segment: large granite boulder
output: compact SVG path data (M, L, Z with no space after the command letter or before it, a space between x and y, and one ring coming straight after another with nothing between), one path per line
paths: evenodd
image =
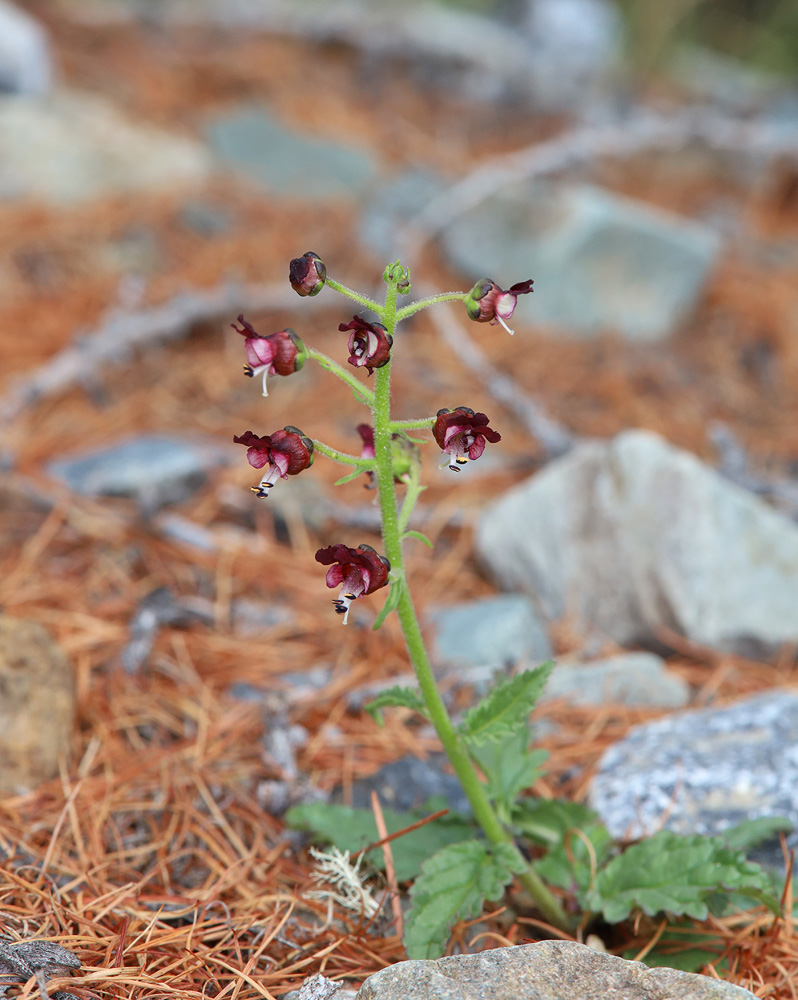
M646 431L627 431L608 442L585 443L507 493L482 513L475 539L479 555L504 589L528 591L544 615L553 620L569 612L586 627L594 626L622 645L641 644L655 649L665 644L673 632L710 647L745 654L766 654L798 639L798 527L759 499L727 481L693 455Z

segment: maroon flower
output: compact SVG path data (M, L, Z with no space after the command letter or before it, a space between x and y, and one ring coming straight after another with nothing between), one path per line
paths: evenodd
M533 279L514 284L508 291L502 290L492 279L483 279L474 286L465 298L465 303L469 318L478 322L489 322L494 326L498 321L511 335L515 332L506 324L512 316L516 307L518 295L532 292Z
M360 459L375 459L375 454L374 433L373 428L370 424L364 423L360 423L356 429L362 439L363 443L360 455ZM373 470L368 470L366 473L368 481L364 486L368 489L374 489L376 485L375 474Z
M231 323L233 328L245 338L245 348L249 364L244 365L244 373L250 377L263 373L263 396L268 396L266 384L268 375L289 375L301 369L309 355L301 339L292 329L287 328L267 336L259 335L240 314L237 321L242 324L242 329Z
M347 362L356 367L366 367L370 376L375 368L383 367L389 361L393 338L386 333L386 328L380 323L368 323L357 315L347 324L339 324L339 331L352 331L349 340L349 346L350 356Z
M326 268L320 257L313 252L306 252L302 257L291 260L289 270L289 280L293 289L301 296L313 296L320 292L326 280Z
M468 407L458 407L453 410L445 409L439 410L432 430L436 441L443 451L450 456L449 469L457 471L470 460L474 460L480 457L484 451L486 440L494 443L501 440L501 435L488 426L489 418L483 413L476 413Z
M233 441L248 447L247 458L251 466L257 469L268 467L258 486L250 489L260 498L267 498L269 490L278 479L297 474L313 464L313 442L296 427L287 426L271 435L260 437L249 431L240 436L234 436Z
M386 557L380 555L370 546L364 543L353 549L340 543L316 551L315 558L320 564L331 566L326 575L326 583L329 588L342 587L339 597L333 600L336 613L344 615L343 624L347 623L349 608L353 600L371 593L386 585L391 564Z

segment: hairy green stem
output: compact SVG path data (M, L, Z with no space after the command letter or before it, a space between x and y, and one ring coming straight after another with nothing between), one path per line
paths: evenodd
M374 394L372 390L365 386L353 373L348 371L330 357L311 347L308 351L308 356L315 361L324 369L334 374L348 385L369 407L374 405Z
M428 429L435 423L436 417L428 417L416 419L398 420L391 420L390 427L393 432L414 429Z
M363 458L339 451L316 439L311 439L314 446L314 452L321 454L330 459L337 462L368 470L373 468L373 459Z
M337 292L355 301L380 314L381 314L383 306L377 301L359 293L338 282L331 278L327 277L325 284Z
M492 805L484 785L478 776L471 760L453 725L442 699L430 664L409 589L404 586L396 608L408 651L428 713L445 752L473 809L474 815L490 843L508 845L516 852L525 869L519 880L532 897L546 919L560 929L569 928L568 919L556 899L523 858L509 833L505 830ZM398 517L395 485L392 466L390 404L391 362L377 370L375 378L374 403L372 409L376 457L375 468L382 519L382 535L385 552L396 574L404 574L402 538L412 508L403 507L402 516ZM396 311L397 291L395 281L388 284L382 318L388 334L393 335L398 319L406 310Z
M422 310L438 303L452 301L463 301L468 292L449 292L434 295L411 303L399 310L397 314L397 322L400 322L409 317Z

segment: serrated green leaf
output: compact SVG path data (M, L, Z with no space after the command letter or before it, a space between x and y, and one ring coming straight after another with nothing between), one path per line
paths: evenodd
M408 530L402 535L402 539L413 538L420 541L431 549L434 548L434 544L426 535L419 531L415 530Z
M714 893L721 891L767 891L769 887L767 875L759 865L747 861L742 853L729 848L721 838L696 835L682 837L670 831L662 831L629 848L599 871L593 887L586 893L585 902L589 909L602 912L607 922L616 923L626 919L635 907L652 916L662 912L705 919L708 913L707 900Z
M403 707L412 709L428 717L426 706L420 694L417 690L399 686L395 686L382 692L364 708L381 726L382 722L382 709L388 707Z
M462 729L463 736L472 746L482 746L488 740L501 740L528 723L528 716L534 708L554 667L554 661L548 661L534 669L524 672L500 684L491 691L488 696L466 714Z
M341 850L349 850L353 855L380 839L372 811L327 803L310 803L293 807L285 814L288 825L296 829L307 830L320 842L333 844ZM391 843L397 878L400 882L411 880L419 874L423 862L442 847L464 841L473 836L473 828L461 818L449 815L432 821L412 832L398 838ZM390 835L418 822L419 816L383 808L386 827ZM385 866L382 849L378 848L367 855L368 861L380 870Z
M746 851L750 848L764 841L776 837L780 832L791 833L795 825L785 817L762 817L754 819L747 819L721 832L718 836L732 849Z
M597 814L587 806L576 802L553 799L524 798L518 802L513 815L514 826L527 837L539 844L547 846L561 844L564 836L569 829L578 828L585 830L600 825Z
M529 744L531 736L528 724L508 733L503 739L487 742L482 746L470 746L470 753L485 775L488 787L488 793L495 804L503 822L509 822L519 793L529 788L543 773L543 765L550 755L543 749L529 750Z
M404 944L410 959L433 959L442 956L451 929L456 920L478 917L485 900L499 900L513 875L524 867L523 860L510 845L487 846L483 841L469 840L442 849L426 861L410 892L412 907L405 920Z
M367 470L361 468L357 468L350 473L333 482L335 486L342 485L350 482L366 472Z
M379 629L385 620L388 614L395 609L399 602L404 584L404 578L391 580L388 595L383 606L378 614L372 627L375 631Z

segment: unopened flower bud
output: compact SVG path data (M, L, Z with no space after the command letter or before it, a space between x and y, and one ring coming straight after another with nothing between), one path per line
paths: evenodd
M326 268L324 263L315 252L306 252L303 256L291 260L289 270L289 278L292 288L301 296L314 296L320 292L326 280Z

